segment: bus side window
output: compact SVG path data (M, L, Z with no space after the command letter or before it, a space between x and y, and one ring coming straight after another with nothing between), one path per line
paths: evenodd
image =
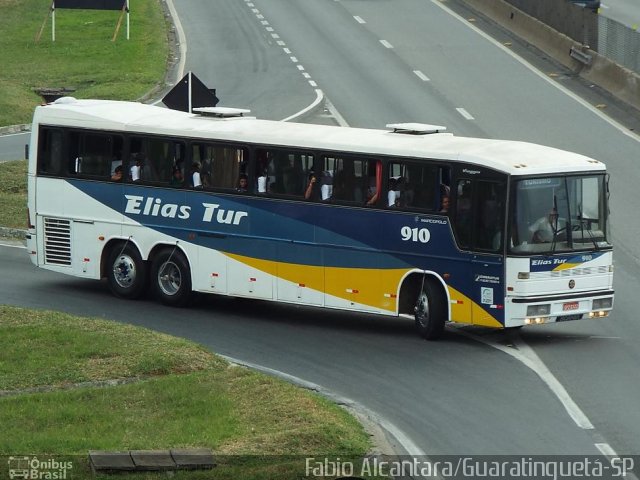
M305 198L311 178L317 178L314 172L314 156L305 152L293 151L282 149L257 149L256 172L258 193L265 193ZM312 194L309 199L316 199L316 188L314 184Z
M502 248L503 243L504 211L504 184L490 181L482 181L460 180L456 186L455 219L454 226L459 245L464 248L473 248L488 251L496 251Z
M69 169L69 174L106 180L110 180L115 172L115 168L122 162L122 149L123 141L121 136L87 132L76 132L72 131L68 133Z
M54 175L63 173L63 135L62 130L46 128L41 128L39 135L38 172L41 173Z
M146 183L161 185L165 185L172 184L175 170L182 170L185 154L185 145L181 142L174 141L167 139L132 137L131 142L128 178L134 182L140 181Z
M460 180L457 185L457 193L455 219L455 228L458 238L459 244L463 247L471 247L472 227L472 202L471 198L472 194L472 182L469 180Z
M239 148L213 144L193 144L192 149L192 166L198 162L201 183L203 188L237 189L240 175L246 175L246 153L243 149Z

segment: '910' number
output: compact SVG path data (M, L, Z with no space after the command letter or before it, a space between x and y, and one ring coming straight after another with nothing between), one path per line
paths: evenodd
M409 241L425 243L429 242L430 238L430 231L426 228L412 228L408 226L401 227L401 235L403 241Z

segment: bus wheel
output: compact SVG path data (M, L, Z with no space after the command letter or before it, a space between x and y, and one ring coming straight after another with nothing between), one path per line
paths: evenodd
M428 340L435 340L439 338L443 332L444 328L446 312L446 306L442 294L432 281L426 280L418 297L415 309L415 323L419 334L424 338Z
M160 301L166 305L179 307L185 305L189 300L192 293L192 289L190 269L187 261L183 254L176 249L165 249L158 253L154 259L152 265L151 275L153 288L156 296Z
M123 248L122 244L115 245L111 250L109 255L107 275L109 287L112 293L120 298L133 299L139 298L145 291L147 284L147 268L145 263L142 259L135 245L127 243Z

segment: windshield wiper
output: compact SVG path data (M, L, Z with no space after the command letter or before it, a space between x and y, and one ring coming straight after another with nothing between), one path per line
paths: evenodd
M553 210L555 213L554 223L551 223L552 231L553 233L551 249L551 253L555 253L557 241L558 234L562 231L558 229L559 215L557 204L557 197L554 193L553 200Z
M587 221L583 216L582 207L581 203L578 206L578 220L580 224L581 232L581 238L584 242L584 225ZM600 249L590 228L587 225L587 231L596 251L599 251Z

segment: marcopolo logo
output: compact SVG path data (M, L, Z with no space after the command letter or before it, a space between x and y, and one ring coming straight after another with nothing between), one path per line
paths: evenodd
M48 480L62 480L70 478L69 472L73 467L72 461L60 461L53 458L40 459L36 456L12 456L8 458L9 476L10 479Z

